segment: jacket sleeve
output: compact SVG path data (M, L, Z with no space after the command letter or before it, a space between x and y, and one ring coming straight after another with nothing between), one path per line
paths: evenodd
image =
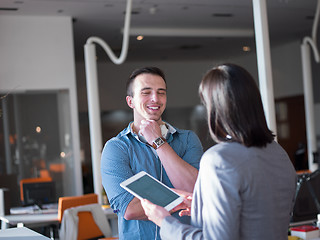
M180 223L177 219L171 216L167 216L162 222L162 225L160 229L160 231L161 239L166 240L170 240L174 235L174 239L197 240L202 240L203 238L202 230L201 228L193 227L195 226Z

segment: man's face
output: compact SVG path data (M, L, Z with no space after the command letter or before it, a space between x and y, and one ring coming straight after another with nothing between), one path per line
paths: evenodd
M162 77L157 75L149 74L144 73L137 76L134 81L132 87L133 97L127 95L127 102L129 106L133 109L134 113L134 120L139 122L144 119L159 121L161 121L161 116L164 111L166 107L167 96L166 93L166 85Z

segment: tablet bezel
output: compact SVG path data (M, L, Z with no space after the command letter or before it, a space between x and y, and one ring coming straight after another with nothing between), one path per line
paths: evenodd
M149 177L158 184L163 187L167 189L173 193L178 197L165 206L163 206L168 212L178 205L183 201L183 197L178 194L171 189L167 186L149 174L144 171L141 171L128 179L119 184L121 185L120 186L132 194L136 197L141 200L144 199L138 193L127 187L127 185L128 185L136 181L142 177L146 175ZM152 202L149 198L148 200Z

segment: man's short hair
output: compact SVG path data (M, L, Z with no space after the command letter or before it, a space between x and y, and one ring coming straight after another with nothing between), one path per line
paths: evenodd
M133 96L132 86L135 78L139 75L144 74L150 74L160 76L164 81L166 85L166 81L164 72L160 69L156 67L142 67L144 68L140 68L133 71L130 76L128 80L127 79L126 88L127 96Z

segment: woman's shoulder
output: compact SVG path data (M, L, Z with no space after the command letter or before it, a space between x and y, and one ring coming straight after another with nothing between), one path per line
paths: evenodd
M225 155L225 154L229 155L234 153L235 152L237 153L241 151L245 151L246 147L241 144L234 142L224 142L216 144L208 149L205 153L206 154L212 155L213 154L220 154Z
M286 152L277 142L273 141L264 147L247 147L239 143L233 142L225 142L217 144L208 149L204 154L201 161L206 161L219 167L227 167L250 164L256 160L257 158L262 159L271 159L269 158L278 159L289 159L289 158Z
M204 165L208 164L212 166L213 165L218 168L226 168L231 167L233 168L237 162L238 157L240 153L240 152L244 151L245 147L242 145L238 143L230 142L225 142L223 143L219 143L213 146L206 151L203 155L201 160L201 164Z

